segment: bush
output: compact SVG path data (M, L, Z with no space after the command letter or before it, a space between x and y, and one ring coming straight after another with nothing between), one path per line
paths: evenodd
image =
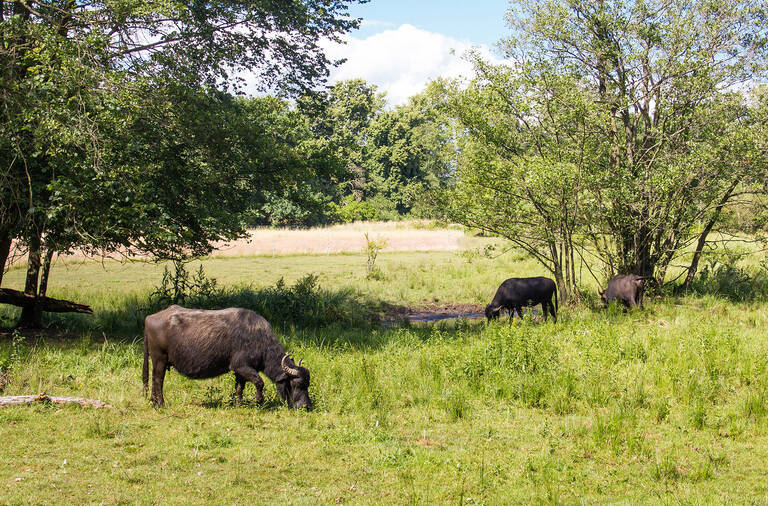
M249 285L237 287L219 288L215 279L207 278L201 266L196 275L190 276L181 263L175 263L173 273L166 268L161 283L150 296L148 313L160 311L171 304L182 304L188 307L202 309L221 309L229 307L238 307L252 310L263 316L274 326L322 327L339 324L347 326L368 327L376 316L372 307L350 290L332 291L321 289L317 283L318 277L310 273L288 287L282 278L272 287L256 289Z
M358 201L354 200L353 196L349 195L342 200L342 205L334 205L335 209L335 213L339 221L343 223L349 223L357 221L376 221L380 219L379 211L368 201Z
M763 263L759 270L753 271L743 268L737 267L731 263L724 263L714 260L705 265L690 287L695 293L717 295L733 301L764 300L768 294L768 264Z

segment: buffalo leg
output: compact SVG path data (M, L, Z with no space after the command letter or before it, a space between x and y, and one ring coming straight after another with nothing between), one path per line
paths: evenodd
M516 313L522 321L523 317L522 310L522 306L520 305L516 306L515 305L514 309Z
M235 373L236 389L235 388L237 404L240 405L242 402L242 397L245 384L247 380L244 377L237 373Z
M555 323L557 322L557 318L554 305L550 299L549 303L548 304L549 311Z
M235 370L235 374L254 384L256 392L256 403L263 403L263 391L264 383L260 376L256 370L250 367L246 366L242 366Z
M167 356L157 356L152 359L153 366L152 381L152 390L151 399L154 405L159 408L164 406L163 386L165 373L167 368Z
M543 319L546 323L548 316L548 304L546 300L542 300L541 304Z

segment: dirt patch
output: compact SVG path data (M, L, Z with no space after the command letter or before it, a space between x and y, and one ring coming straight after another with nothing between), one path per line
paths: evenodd
M409 306L395 305L388 305L385 307L383 321L385 325L393 325L401 323L405 321L416 322L429 322L447 319L466 318L476 319L477 318L484 318L484 306L476 304L452 303L443 303L441 304L429 304Z

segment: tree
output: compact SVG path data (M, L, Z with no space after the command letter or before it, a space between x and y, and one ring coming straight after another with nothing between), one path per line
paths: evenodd
M313 133L310 128L313 118L308 117L288 102L274 97L242 99L247 115L250 148L272 167L271 172L280 177L280 183L260 188L254 198L248 218L249 224L281 226L311 226L328 223L333 219L334 210L331 204L339 195L339 186L348 176L344 160L340 156L340 152L330 139ZM252 167L256 172L266 172L266 167L257 165Z
M717 107L728 90L765 74L764 5L745 2L607 1L603 2L575 2L557 6L535 2L522 4L512 24L522 36L508 40L508 53L550 64L556 73L578 71L595 97L592 107L600 113L599 128L607 148L596 167L593 190L597 199L602 232L611 235L610 248L602 257L615 261L616 270L656 276L661 281L671 258L687 243L692 223L715 211L711 203L726 199L732 184L739 185L744 175L743 164L721 166L719 171L697 159L693 147L711 144L714 133L702 120L702 111Z
M373 120L382 112L385 102L384 94L377 92L377 86L366 83L363 79L353 79L336 83L326 91L307 93L298 100L299 110L309 119L311 132L318 138L328 139L338 150L338 156L346 161L347 175L340 183L346 187L341 189L343 195L351 194L359 201L367 198L369 177L364 162L364 150L369 141L369 128Z
M465 90L454 89L451 108L461 128L457 181L446 200L450 217L458 222L504 237L537 259L554 277L563 300L567 300L577 286L576 264L583 252L579 247L579 235L585 232L585 221L590 212L590 203L584 194L589 163L602 146L592 127L594 113L590 110L591 98L588 91L579 86L578 77L573 75L551 76L547 79L532 79L530 75L506 66L492 66L476 58L477 76Z
M518 172L531 164L539 170L562 172L566 182L577 169L577 185L562 188L550 177L554 192L571 189L575 200L560 209L576 214L573 226L541 216L546 229L537 237L561 237L564 244L570 240L559 231L565 227L574 238L574 251L602 260L607 277L616 272L632 272L664 279L669 265L689 244L707 240L708 229L699 234L698 223L718 223L722 208L749 189L766 167L765 153L758 135L744 135L743 127L755 131L742 90L766 75L765 5L738 1L627 0L567 1L530 0L515 3L508 15L513 35L503 44L515 70L479 65L479 79L494 83L495 92L478 94L474 112L464 108L462 119L474 140L483 144L493 160L512 161L484 184L495 191L503 191L502 181L515 177L524 183L509 205L515 215L520 195L547 211L540 198L552 199L544 192L537 196ZM571 255L554 250L544 262ZM506 85L494 77L505 74ZM542 252L536 240L529 246ZM490 128L472 127L483 123Z
M160 256L196 253L210 249L212 240L233 237L243 231L239 213L247 204L254 183L281 181L270 168L256 177L245 177L240 163L254 156L252 151L231 148L227 140L235 140L240 149L248 143L222 112L233 104L215 90L241 85L236 73L245 69L258 71L260 89L278 88L293 94L325 79L329 63L319 45L321 38L335 39L358 23L345 17L350 0L310 0L195 2L101 2L5 0L0 5L0 51L3 111L0 138L2 177L0 181L0 272L4 267L11 241L18 238L28 249L28 270L25 292L35 297L46 293L48 269L54 253L76 247L112 249L131 246ZM41 309L36 305L23 308L21 324L39 325ZM203 113L191 108L202 105Z
M408 103L377 115L369 126L363 161L368 176L367 193L371 195L380 195L394 203L399 214L406 214L423 196L424 192L444 186L451 175L453 154L451 134L448 122L434 96L436 85L432 84L424 93L411 97Z

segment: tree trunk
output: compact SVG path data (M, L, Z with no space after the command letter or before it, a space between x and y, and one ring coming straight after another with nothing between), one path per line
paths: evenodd
M10 234L6 233L2 236L0 236L0 286L2 286L2 281L6 263L9 256L12 240Z
M570 288L566 282L563 271L563 267L560 258L561 253L554 242L550 242L550 249L553 263L552 264L552 272L555 278L555 282L560 296L561 303L570 300Z
M41 312L75 312L79 313L92 314L91 308L86 305L64 300L50 298L45 296L35 296L19 291L10 289L0 288L0 304L8 304L24 308L38 306Z
M50 248L46 250L46 254L42 266L42 271L41 275L39 288L38 292L38 296L42 297L46 296L47 290L48 280L54 251Z
M37 302L39 275L40 274L41 260L40 252L41 246L41 239L40 235L36 235L31 238L29 245L28 258L28 267L24 293L35 298L34 302L23 307L17 326L24 328L42 328L42 310Z
M686 290L690 287L697 272L700 259L709 234L718 221L723 208L730 198L739 182L739 179L736 179L727 190L716 207L713 215L711 219L704 228L700 234L694 254L685 280L681 286L681 290Z

